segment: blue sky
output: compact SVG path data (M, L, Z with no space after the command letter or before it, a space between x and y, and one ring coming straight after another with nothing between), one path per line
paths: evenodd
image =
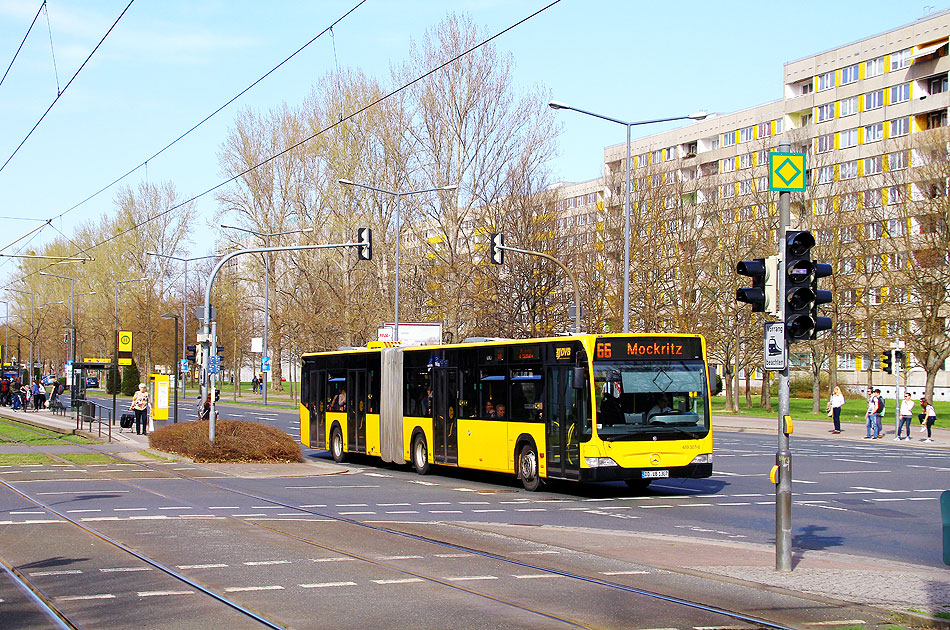
M359 1L136 0L106 41L0 176L0 221L5 227L0 248L37 225L34 221L6 217L54 218L144 160L254 81ZM781 97L782 64L913 21L923 15L924 6L868 0L858 9L844 2L681 2L647 3L613 0L564 0L495 42L497 49L514 55L517 89L539 86L554 99L622 119L635 120L685 114L704 109L713 112L733 111ZM222 181L216 154L236 113L246 106L260 110L303 101L317 79L336 66L356 66L391 86L389 68L407 60L410 40L418 40L450 10L467 13L489 33L495 33L547 4L549 0L459 0L455 2L369 0L328 35L323 37L230 107L147 166L149 181L172 180L184 198L200 193ZM0 91L0 165L4 162L57 95L46 16L42 13ZM48 11L59 84L63 88L129 0L49 0ZM553 180L580 181L600 176L604 146L624 142L625 128L570 112L560 112L559 156L551 165ZM0 0L0 73L4 72L41 3L37 0ZM68 235L77 224L113 211L114 188L53 222ZM210 217L214 202L211 194L197 203L202 217ZM135 187L147 176L142 168L122 182ZM197 238L192 255L207 253L210 240ZM37 241L56 234L46 229ZM664 127L642 128L644 134Z

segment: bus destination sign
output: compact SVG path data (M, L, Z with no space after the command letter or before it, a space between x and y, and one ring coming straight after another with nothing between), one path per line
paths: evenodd
M595 360L655 359L702 359L702 345L699 338L691 337L632 337L630 338L600 338L595 343Z

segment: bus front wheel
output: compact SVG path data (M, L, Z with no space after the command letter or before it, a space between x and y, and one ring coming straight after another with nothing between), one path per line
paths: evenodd
M532 492L537 490L540 486L541 482L539 474L539 462L537 453L534 447L527 443L522 449L519 458L519 474L524 488L528 491Z
M334 461L341 464L345 459L345 455L342 434L338 426L332 430L330 441L330 452Z
M429 470L429 466L427 448L425 437L420 434L414 438L412 449L412 464L414 469L418 474L423 475L427 474Z

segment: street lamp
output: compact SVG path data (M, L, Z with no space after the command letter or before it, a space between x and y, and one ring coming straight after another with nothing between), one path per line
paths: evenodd
M7 290L15 293L26 294L30 296L31 303L30 338L30 368L29 366L30 382L33 378L34 348L35 335L34 332L34 300L35 294L32 292L24 291L16 289L7 288ZM18 361L22 364L22 360L18 357Z
M114 424L116 417L116 402L117 394L121 380L118 368L118 290L120 284L144 281L149 279L145 277L116 281L115 285L114 302L114 346L112 368L114 377L112 403L112 421Z
M269 301L269 253L265 253L265 290L264 323L263 356L270 356L268 347ZM313 232L313 227L270 233L265 233L237 226L225 225L221 224L220 228L242 231L260 237L264 238L265 248L269 246L269 240L271 236L279 236L297 233L308 233ZM262 382L263 404L267 406L267 372L262 371L263 377ZM239 386L240 382L240 375L235 383L235 387Z
M399 299L400 277L399 269L400 255L400 214L401 198L405 196L438 191L452 191L458 189L456 184L440 187L407 191L393 191L351 181L347 179L339 179L337 183L366 189L396 197L395 218L396 222L395 227L396 247L395 254L395 277L394 314L394 322L393 341L399 341Z
M184 283L182 299L182 324L183 328L182 335L182 357L187 356L186 339L187 341L187 316L186 312L187 298L187 271L189 262L210 258L216 258L220 256L219 254L189 258L182 258L150 251L145 254L157 257L170 259L179 261L184 263ZM182 387L183 396L187 396L187 380L183 380Z
M175 372L174 405L174 423L178 423L178 383L180 379L181 371L178 366L178 327L179 315L171 313L167 313L160 316L165 319L174 319L174 332L175 336L174 343L174 358Z
M558 101L549 101L549 107L556 110L570 110L619 124L624 125L626 129L625 193L624 204L624 260L623 295L623 333L629 333L629 282L630 260L630 196L631 148L631 127L636 126L681 120L703 120L708 116L707 112L702 111L687 115L640 121L629 122L577 108Z
M74 278L63 276L42 271L38 271L40 275L55 277L71 281L71 288L69 304L70 318L69 328L70 328L69 360L70 366L75 361L75 351L76 341L75 337L74 314L75 282ZM79 295L92 295L96 292L87 292Z

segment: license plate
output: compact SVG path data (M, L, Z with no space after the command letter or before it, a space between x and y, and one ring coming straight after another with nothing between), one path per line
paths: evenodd
M669 478L669 470L645 470L641 472L642 478Z

